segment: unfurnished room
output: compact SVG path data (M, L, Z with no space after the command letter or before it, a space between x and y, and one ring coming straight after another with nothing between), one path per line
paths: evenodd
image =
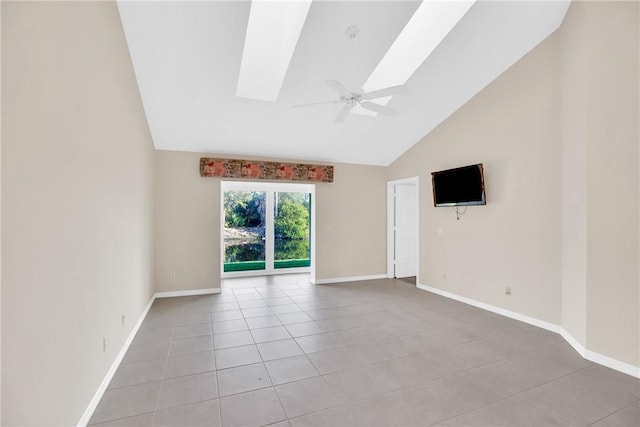
M0 1L0 224L0 424L4 426L273 426L537 426L640 427L640 1L524 0L374 0Z

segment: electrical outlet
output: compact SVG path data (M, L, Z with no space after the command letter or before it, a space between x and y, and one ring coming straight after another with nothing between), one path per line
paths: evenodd
M467 286L471 287L473 285L473 281L471 277L468 277L467 280Z
M175 272L171 272L170 274L169 272L169 278L170 280L174 280L176 277L176 276Z
M507 286L505 289L505 294L509 296L511 295L511 287Z

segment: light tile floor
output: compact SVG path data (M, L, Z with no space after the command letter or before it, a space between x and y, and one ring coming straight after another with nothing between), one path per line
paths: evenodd
M221 295L161 299L155 301L89 424L120 426L349 426L507 426L640 426L640 382L636 379L583 360L559 335L416 289L411 283L392 279L312 286L304 274L225 280Z

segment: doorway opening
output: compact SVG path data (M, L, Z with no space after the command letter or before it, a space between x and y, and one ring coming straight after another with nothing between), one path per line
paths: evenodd
M221 270L221 278L292 273L314 273L314 236L315 186L311 184L286 184L262 182L247 182L223 181L221 188Z
M387 216L388 220L387 229L387 277L392 278L417 278L419 269L419 219L419 177L415 177L406 179L388 182L387 201Z

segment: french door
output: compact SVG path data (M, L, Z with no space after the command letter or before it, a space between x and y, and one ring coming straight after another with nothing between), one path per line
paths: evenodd
M222 262L221 273L222 277L291 273L296 272L310 272L313 265L314 191L316 186L307 184L285 184L275 183L223 181L221 188Z

